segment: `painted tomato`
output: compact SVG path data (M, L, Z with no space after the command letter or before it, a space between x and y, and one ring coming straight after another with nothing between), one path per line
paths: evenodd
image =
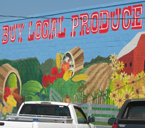
M69 62L66 62L64 61L61 66L61 68L65 71L67 71L70 67L70 66Z

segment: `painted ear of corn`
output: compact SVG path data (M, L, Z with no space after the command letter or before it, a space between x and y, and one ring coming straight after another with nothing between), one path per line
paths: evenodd
M82 74L78 74L80 75L75 75L72 79L72 81L76 82L80 81L84 80L82 81L87 81L88 77L89 76Z
M12 105L10 106L16 107L17 105L17 103L13 96L14 95L9 95L7 98L7 104Z
M61 66L61 58L60 54L57 53L56 56L56 65L59 70Z
M63 76L63 79L66 81L70 79L72 74L72 71L71 70L67 70L67 72L66 70Z
M62 61L63 57L62 53L58 54L60 55L60 58Z

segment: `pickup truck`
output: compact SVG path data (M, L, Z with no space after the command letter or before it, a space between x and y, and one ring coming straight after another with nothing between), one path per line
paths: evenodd
M111 128L145 128L145 99L128 99L130 100L126 100L120 110L116 118L111 118L108 120L108 124L110 124L114 126Z
M90 123L90 122L94 122L94 117L90 117L90 115L87 119L84 113L80 107L74 104L58 102L44 101L28 101L23 103L22 103L17 113L18 114L13 114L7 115L5 119L1 119L0 122L0 127L3 128L94 128L95 126L91 124Z

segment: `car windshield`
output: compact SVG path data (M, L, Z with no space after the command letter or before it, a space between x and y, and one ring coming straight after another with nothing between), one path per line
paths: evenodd
M50 105L46 104L48 105L42 104L25 104L24 106L23 104L22 110L21 108L20 114L31 114L40 115L44 115L59 116L70 116L70 112L68 107L67 106L57 105Z
M126 110L123 116L124 119L145 119L145 103L143 102L138 102L137 104L135 103L130 103L126 109Z

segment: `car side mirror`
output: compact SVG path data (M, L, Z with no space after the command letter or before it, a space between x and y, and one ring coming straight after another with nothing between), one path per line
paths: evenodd
M108 120L108 124L113 125L115 121L116 118L111 118Z
M95 122L95 117L89 116L88 119L89 123L94 122Z

